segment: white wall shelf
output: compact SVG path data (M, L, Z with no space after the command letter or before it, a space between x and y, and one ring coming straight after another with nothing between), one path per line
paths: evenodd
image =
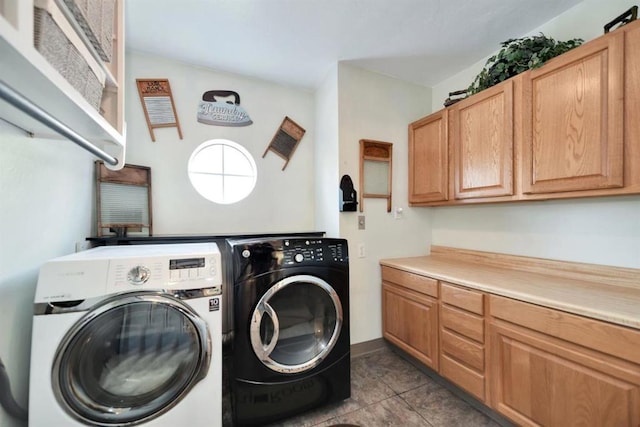
M123 100L124 98L122 80L124 76L124 34L123 5L121 0L116 1L116 23L114 40L115 46L112 63L105 63L98 59L108 75L100 112L93 107L83 97L35 48L33 42L33 2L22 0L4 0L0 5L0 80L87 140L92 144L118 159L118 164L112 167L117 170L125 164L124 157L126 145ZM0 99L0 118L17 126L37 137L52 138L61 138L58 134L42 123L26 114L4 100ZM97 55L91 46L92 56ZM61 0L58 6L65 7Z

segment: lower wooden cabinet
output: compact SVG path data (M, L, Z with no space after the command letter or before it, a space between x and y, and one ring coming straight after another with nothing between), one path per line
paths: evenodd
M640 331L633 329L467 288L387 266L382 266L382 313L384 338L463 389L494 410L522 426L568 427L575 426L600 427L609 426L640 427Z
M409 282L414 275L383 267L382 304L383 337L434 370L438 370L438 309L437 300L423 293L402 287L403 277ZM396 283L388 281L390 277L401 283Z
M640 365L622 358L617 354L606 354L615 351L618 333L628 334L632 341L640 341L640 333L632 330L509 299L491 296L491 306L500 318L492 317L489 329L491 346L490 351L491 407L522 426L594 426L620 426L637 427L640 423ZM543 333L560 327L563 332L553 336ZM609 339L611 346L597 341ZM585 346L599 347L600 352ZM548 323L551 318L556 324ZM626 341L633 348L634 343ZM581 341L581 346L573 341Z
M486 356L484 326L484 293L447 283L441 281L440 286L441 303L440 310L440 374L484 402L486 399L485 354Z
M442 352L440 358L440 374L481 401L485 402L485 376L482 372L472 368L461 360L451 356L450 352ZM481 348L478 348L477 351L485 351Z

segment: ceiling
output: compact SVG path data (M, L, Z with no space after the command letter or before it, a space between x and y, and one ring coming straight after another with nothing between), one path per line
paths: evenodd
M205 67L311 89L316 88L336 62L345 61L359 67L418 84L432 86L498 50L500 42L528 33L562 12L579 3L582 0L179 0L130 0L125 2L127 49L151 53Z

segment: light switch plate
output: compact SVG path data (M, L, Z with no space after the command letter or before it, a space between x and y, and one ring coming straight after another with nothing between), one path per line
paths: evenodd
M358 229L360 230L364 230L365 228L365 216L363 215L359 215L358 218Z
M363 243L359 243L358 246L358 257L360 258L364 258L366 257L366 253L365 244Z

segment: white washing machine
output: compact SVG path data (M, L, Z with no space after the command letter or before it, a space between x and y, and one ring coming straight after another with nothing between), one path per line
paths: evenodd
M216 427L222 425L222 321L220 252L214 243L190 243L101 247L51 260L41 267L36 292L32 339L29 404L29 426L165 426Z

